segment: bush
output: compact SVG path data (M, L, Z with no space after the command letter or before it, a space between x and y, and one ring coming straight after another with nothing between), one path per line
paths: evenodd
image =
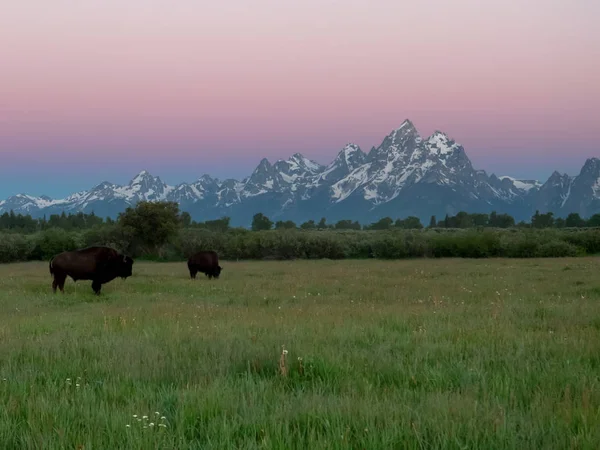
M576 246L564 241L557 240L553 240L539 245L536 257L572 257L580 255L585 254L584 250Z
M225 232L202 228L183 228L169 242L151 249L146 246L139 246L136 235L126 227L109 225L78 232L68 232L62 229L55 228L29 235L5 233L0 238L0 262L35 260L48 260L60 252L93 245L109 246L136 258L166 261L181 261L200 250L215 250L223 260L227 260L376 258L391 259L434 257L486 258L493 257L523 258L573 256L600 253L600 229L537 230L533 229L482 229L364 230L305 230L291 229L252 231L241 229L231 229Z
M29 259L49 260L61 252L73 250L85 246L80 234L76 232L68 232L60 228L51 228L33 235L33 249Z
M25 261L29 259L32 252L32 243L30 238L22 235L11 233L2 233L0 236L0 263L5 263Z

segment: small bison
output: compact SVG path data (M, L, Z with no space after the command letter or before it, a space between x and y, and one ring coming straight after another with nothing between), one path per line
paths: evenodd
M50 273L54 278L52 285L53 292L56 293L57 286L63 294L66 276L70 276L75 282L79 280L92 280L92 289L96 295L100 295L101 285L109 282L118 277L125 279L132 275L132 271L133 259L120 253L113 249L108 247L90 247L79 250L63 252L54 257L49 264Z
M189 258L187 263L191 279L195 279L198 272L202 272L210 279L214 278L218 279L221 272L222 268L219 264L217 252L213 251L201 251L194 254Z

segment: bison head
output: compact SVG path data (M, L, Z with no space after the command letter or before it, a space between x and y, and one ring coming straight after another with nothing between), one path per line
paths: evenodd
M218 266L213 270L213 277L218 279L222 270L222 267L220 265L216 265Z
M119 254L119 256L117 268L118 276L122 278L122 279L126 279L127 277L132 276L132 266L134 262L133 259L125 255Z

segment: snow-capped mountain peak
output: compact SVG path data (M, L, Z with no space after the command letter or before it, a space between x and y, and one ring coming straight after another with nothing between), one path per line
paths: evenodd
M515 188L523 192L528 192L532 190L538 190L542 185L542 183L536 180L521 180L508 176L497 177L501 180L508 180L513 184Z
M554 172L545 183L506 176L499 177L474 169L463 147L439 129L423 140L413 123L407 118L366 155L357 144L347 143L328 165L324 166L298 153L272 164L264 157L252 173L241 181L230 179L221 181L206 174L192 182L170 186L146 170L141 171L123 186L105 181L88 190L75 193L63 199L18 194L0 202L0 214L11 210L36 216L83 211L114 217L128 206L143 200L155 201L165 200L178 202L182 211L188 211L195 220L211 220L227 215L232 218L232 224L248 225L258 211L274 219L301 221L326 217L329 221L348 219L368 222L384 216L399 217L415 215L426 221L433 215L455 214L461 210L508 212L520 220L527 220L536 209L555 211L558 215L579 212L583 217L600 211L600 158L589 158L578 176L571 176Z

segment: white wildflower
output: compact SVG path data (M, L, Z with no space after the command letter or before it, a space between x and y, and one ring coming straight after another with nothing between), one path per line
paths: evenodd
M149 424L150 427L154 427L154 423L153 422Z
M128 424L127 423L126 428L130 428L131 426L132 425Z

